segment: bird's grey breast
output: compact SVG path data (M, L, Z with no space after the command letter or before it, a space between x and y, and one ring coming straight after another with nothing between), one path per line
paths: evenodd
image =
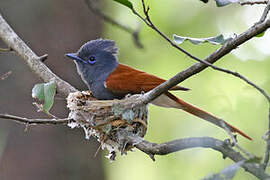
M77 70L80 75L82 79L88 87L91 92L93 93L94 97L100 100L109 100L122 98L112 92L108 90L107 91L106 81L112 70L108 71L101 67L89 68L85 68L85 65L80 63L77 63L76 61L77 69Z

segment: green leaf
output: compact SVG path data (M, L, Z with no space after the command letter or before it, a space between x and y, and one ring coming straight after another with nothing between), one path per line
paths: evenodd
M44 100L45 99L44 92L44 83L40 84L37 84L33 87L32 92L32 97L34 98L38 98L40 100Z
M119 3L133 10L133 6L131 2L127 0L114 0L114 1Z
M245 162L246 161L240 161L223 169L220 173L212 174L202 179L203 180L232 180L234 177L236 173L241 167Z
M215 37L201 38L195 38L179 36L174 34L173 37L174 41L178 44L182 44L184 41L188 40L193 44L198 45L202 43L206 43L206 42L216 45L225 44L227 41L233 39L231 38L227 38L226 40L222 34Z
M232 3L237 3L241 0L214 0L216 1L216 5L219 7L222 7L228 5Z
M263 32L257 35L256 36L256 37L260 37L264 36L265 32L264 30Z
M54 102L54 97L56 90L56 85L54 81L51 81L47 83L36 84L33 88L32 91L32 97L35 98L36 98L43 102L42 107L43 111L48 114Z

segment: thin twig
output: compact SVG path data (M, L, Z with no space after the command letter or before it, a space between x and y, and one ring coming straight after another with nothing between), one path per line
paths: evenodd
M265 137L266 145L265 155L264 158L263 167L266 171L266 168L269 162L270 150L270 134L269 136L270 130L270 106L269 104L268 121L268 130L266 134L266 139Z
M259 22L260 23L264 22L267 16L270 9L270 2L269 0L264 10Z
M12 50L12 48L0 48L0 53L9 52L13 51Z
M139 28L135 30L125 25L118 22L109 16L105 14L97 7L96 3L92 0L85 0L85 2L87 5L88 9L94 13L100 18L104 20L104 21L116 26L117 27L120 29L121 29L130 34L131 34L133 40L135 45L139 48L143 48L143 44L142 44L139 36L140 28Z
M163 37L164 39L168 41L171 45L179 50L191 58L197 60L197 61L201 61L200 59L193 55L177 45L177 44L170 40L170 38L168 37L155 26L151 20L148 13L150 9L149 10L149 6L147 9L143 0L142 0L143 10L145 14L146 17L145 18L140 15L135 9L133 9L133 13L137 16L142 20L143 20L143 23L144 21L146 25L150 27Z
M39 59L41 62L45 62L46 59L47 61L48 55L49 54L45 54L41 56L40 55Z
M9 71L1 75L0 76L0 80L4 80L9 77L12 73L12 71Z
M61 119L30 119L22 117L6 114L0 114L0 118L5 119L15 120L15 121L26 124L30 125L34 124L51 125L62 124L66 124L70 122L72 120L67 118Z
M52 79L55 79L56 84L58 93L64 96L68 96L69 93L77 91L75 88L68 83L61 79L56 75L43 63L40 61L46 57L46 55L39 57L29 48L13 30L4 19L0 13L0 37L7 45L9 47L14 51L23 59L33 72L46 82L48 82Z
M233 146L237 148L238 150L244 154L250 159L255 157L254 155L250 153L238 144L236 137L237 136L232 133L232 132L224 122L220 122L223 124L221 124L225 130L229 135L231 137L232 143L231 142L232 146Z
M243 6L244 5L250 5L263 4L267 4L268 0L265 0L261 1L251 1L239 2L239 4Z

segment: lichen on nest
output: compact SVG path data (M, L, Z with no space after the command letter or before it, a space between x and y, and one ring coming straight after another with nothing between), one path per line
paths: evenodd
M108 158L111 160L115 160L117 150L122 154L125 154L133 148L135 144L141 142L147 130L148 109L147 105L143 104L139 106L129 106L138 99L141 95L134 95L126 98L122 100L104 100L100 101L95 99L90 91L83 91L81 92L70 93L67 99L67 107L70 109L69 118L74 120L68 124L69 127L74 128L82 128L85 133L85 138L88 139L92 136L96 138L101 144L102 149L106 148L109 152ZM137 138L135 142L129 142L124 136L128 134L131 135L136 135Z

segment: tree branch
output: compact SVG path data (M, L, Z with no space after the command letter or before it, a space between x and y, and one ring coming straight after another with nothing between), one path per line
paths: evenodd
M239 4L243 6L244 5L249 5L262 4L267 4L268 0L264 0L260 1L251 1L239 2Z
M196 137L180 139L175 140L160 144L154 143L149 142L134 134L127 133L126 134L124 130L119 132L126 137L123 138L128 142L132 144L138 149L147 154L154 160L154 155L165 155L179 151L187 149L196 148L200 147L203 148L210 148L223 154L223 158L228 157L235 162L243 161L247 161L249 159L244 158L241 154L233 149L228 142L209 137ZM44 125L55 125L68 124L73 119L64 118L66 119L30 119L11 115L5 114L0 114L0 118L13 120L17 122L29 125L37 125L35 124ZM260 179L265 179L270 178L270 176L264 172L262 168L257 164L251 163L245 163L242 167L249 172L255 176Z
M46 65L41 62L44 58L44 56L39 57L21 40L4 19L0 13L0 36L5 43L23 59L33 72L46 82L48 82L53 79L55 80L57 88L57 92L61 94L61 95L68 96L69 93L77 91L74 87L69 84L61 79L50 70Z
M73 120L67 118L61 119L30 119L7 114L0 114L0 118L4 119L15 120L17 122L32 125L30 124L37 125L35 124L46 125L52 125L67 124L71 121Z
M98 8L96 6L95 2L92 0L85 0L85 2L87 5L88 9L94 13L99 17L105 21L113 25L114 25L119 28L130 34L131 34L133 40L135 45L139 48L143 48L143 44L142 44L140 39L139 37L139 33L140 29L134 30L131 28L125 25L120 23L113 19L109 16L105 14Z
M230 145L224 141L209 137L196 137L180 139L175 140L164 143L158 144L149 142L143 139L140 143L136 143L138 142L138 137L132 136L127 134L127 140L134 143L136 148L147 154L154 160L154 155L165 155L179 151L187 149L196 148L200 147L201 148L210 148L216 151L218 151L222 154L224 158L228 157L235 162L244 161L242 160L246 161L249 159L244 158L241 154L230 147ZM257 164L251 163L244 163L243 168L255 176L260 179L265 179L270 178L270 176L264 172L262 168Z

